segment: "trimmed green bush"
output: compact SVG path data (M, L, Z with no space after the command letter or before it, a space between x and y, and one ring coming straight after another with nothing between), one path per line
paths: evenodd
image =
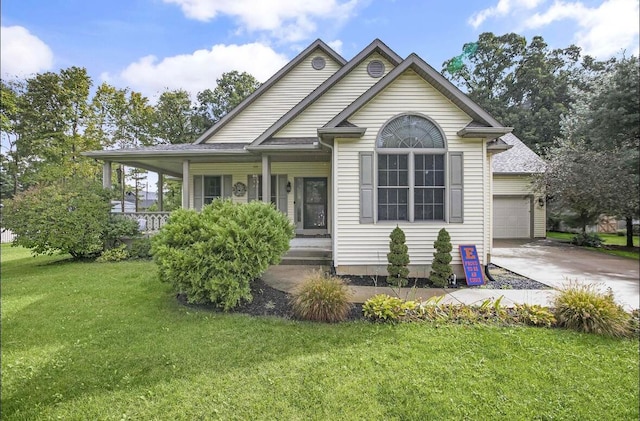
M454 274L450 264L452 259L451 253L452 247L450 236L444 227L439 231L437 239L434 243L435 250L429 279L435 287L443 287L447 285L451 276Z
M108 223L110 212L109 192L95 181L80 179L66 179L47 185L38 185L18 194L11 200L5 201L2 214L4 227L17 234L13 244L29 248L35 254L69 253L73 258L84 258L97 256L104 248L104 232Z
M390 240L389 247L390 251L387 255L388 262L387 271L388 272L387 283L394 286L402 287L407 285L409 272L408 265L410 261L408 253L408 248L405 243L406 239L405 235L402 229L397 226L390 235Z
M343 321L347 318L351 305L349 301L351 292L346 284L339 278L325 275L320 272L315 272L307 278L304 281L296 290L291 297L291 303L294 316L300 319L304 320L333 323Z
M554 301L554 313L559 326L576 330L581 332L594 333L615 337L623 337L630 334L630 315L619 305L615 303L613 294L610 289L605 293L600 292L593 284L577 284L573 283L560 290Z
M131 245L129 252L131 258L138 259L151 259L151 239L147 237L142 237L144 238L139 238L134 240Z
M126 237L130 238L139 236L140 234L138 223L132 219L126 218L120 215L110 215L108 220L103 230L103 236L105 245L105 249L110 249L122 244L121 239Z
M152 239L153 260L157 263L161 280L172 284L178 293L185 294L189 303L211 303L225 310L230 310L244 301L251 301L250 282L264 272L270 265L279 263L281 257L289 248L289 241L294 235L294 229L286 216L271 205L256 201L245 204L235 204L228 200L217 200L203 208L202 212L182 209L173 212L168 221Z

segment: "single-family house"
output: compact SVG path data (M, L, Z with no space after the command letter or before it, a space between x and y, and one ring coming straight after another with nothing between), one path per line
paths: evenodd
M493 176L492 161L506 151L526 147L509 134L513 128L505 127L414 53L404 59L379 40L375 40L348 62L320 39L311 44L192 144L90 152L85 154L104 161L104 186L111 185L111 161L148 170L183 179L182 207L198 209L218 197L229 198L237 203L258 200L270 202L290 217L299 236L322 236L330 238L333 265L338 274L385 274L390 232L398 225L405 231L410 255L412 276L428 276L438 230L446 227L454 245L452 262L458 274L462 274L458 245L475 244L482 265L489 262L495 227L503 227L502 217L494 217L494 199L503 210L523 211L526 197L529 219L519 218L496 231L499 237L544 235L537 215L540 207L526 180L527 170ZM516 154L521 161L536 155ZM518 225L526 224L528 232Z

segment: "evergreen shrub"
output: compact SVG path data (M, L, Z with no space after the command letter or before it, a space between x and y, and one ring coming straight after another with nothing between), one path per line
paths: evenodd
M443 287L447 285L453 273L451 265L452 255L451 257L452 246L449 234L444 227L439 231L437 239L434 243L435 251L429 278L432 284L436 287Z
M168 221L152 239L152 256L158 266L160 280L171 283L178 294L185 294L189 303L211 303L224 310L230 310L242 302L251 300L250 282L262 274L270 265L279 263L282 256L289 248L289 241L294 235L294 229L286 215L276 210L272 205L257 201L239 205L228 200L215 200L212 204L205 206L201 212L182 209L174 211Z
M395 286L402 287L407 285L409 272L408 265L410 262L407 245L405 244L406 238L402 229L397 226L390 235L390 240L389 247L390 251L387 255L388 262L387 271L388 272L387 283Z

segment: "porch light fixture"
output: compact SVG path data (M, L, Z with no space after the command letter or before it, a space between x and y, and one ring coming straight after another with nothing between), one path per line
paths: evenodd
M286 192L289 193L290 193L292 189L291 183L292 182L288 181L286 187Z
M538 205L540 208L544 207L544 198L540 197L538 199Z

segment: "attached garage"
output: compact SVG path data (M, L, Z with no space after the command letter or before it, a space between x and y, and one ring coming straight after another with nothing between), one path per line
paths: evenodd
M532 225L531 212L531 196L525 196L513 197L511 196L494 196L493 201L493 237L497 239L512 238L531 238L531 229Z
M499 138L511 147L507 151L495 154L492 158L492 194L493 198L492 221L492 233L494 239L541 238L546 237L546 209L544 198L539 196L533 189L532 183L534 174L543 172L545 167L544 161L514 135L510 133Z

